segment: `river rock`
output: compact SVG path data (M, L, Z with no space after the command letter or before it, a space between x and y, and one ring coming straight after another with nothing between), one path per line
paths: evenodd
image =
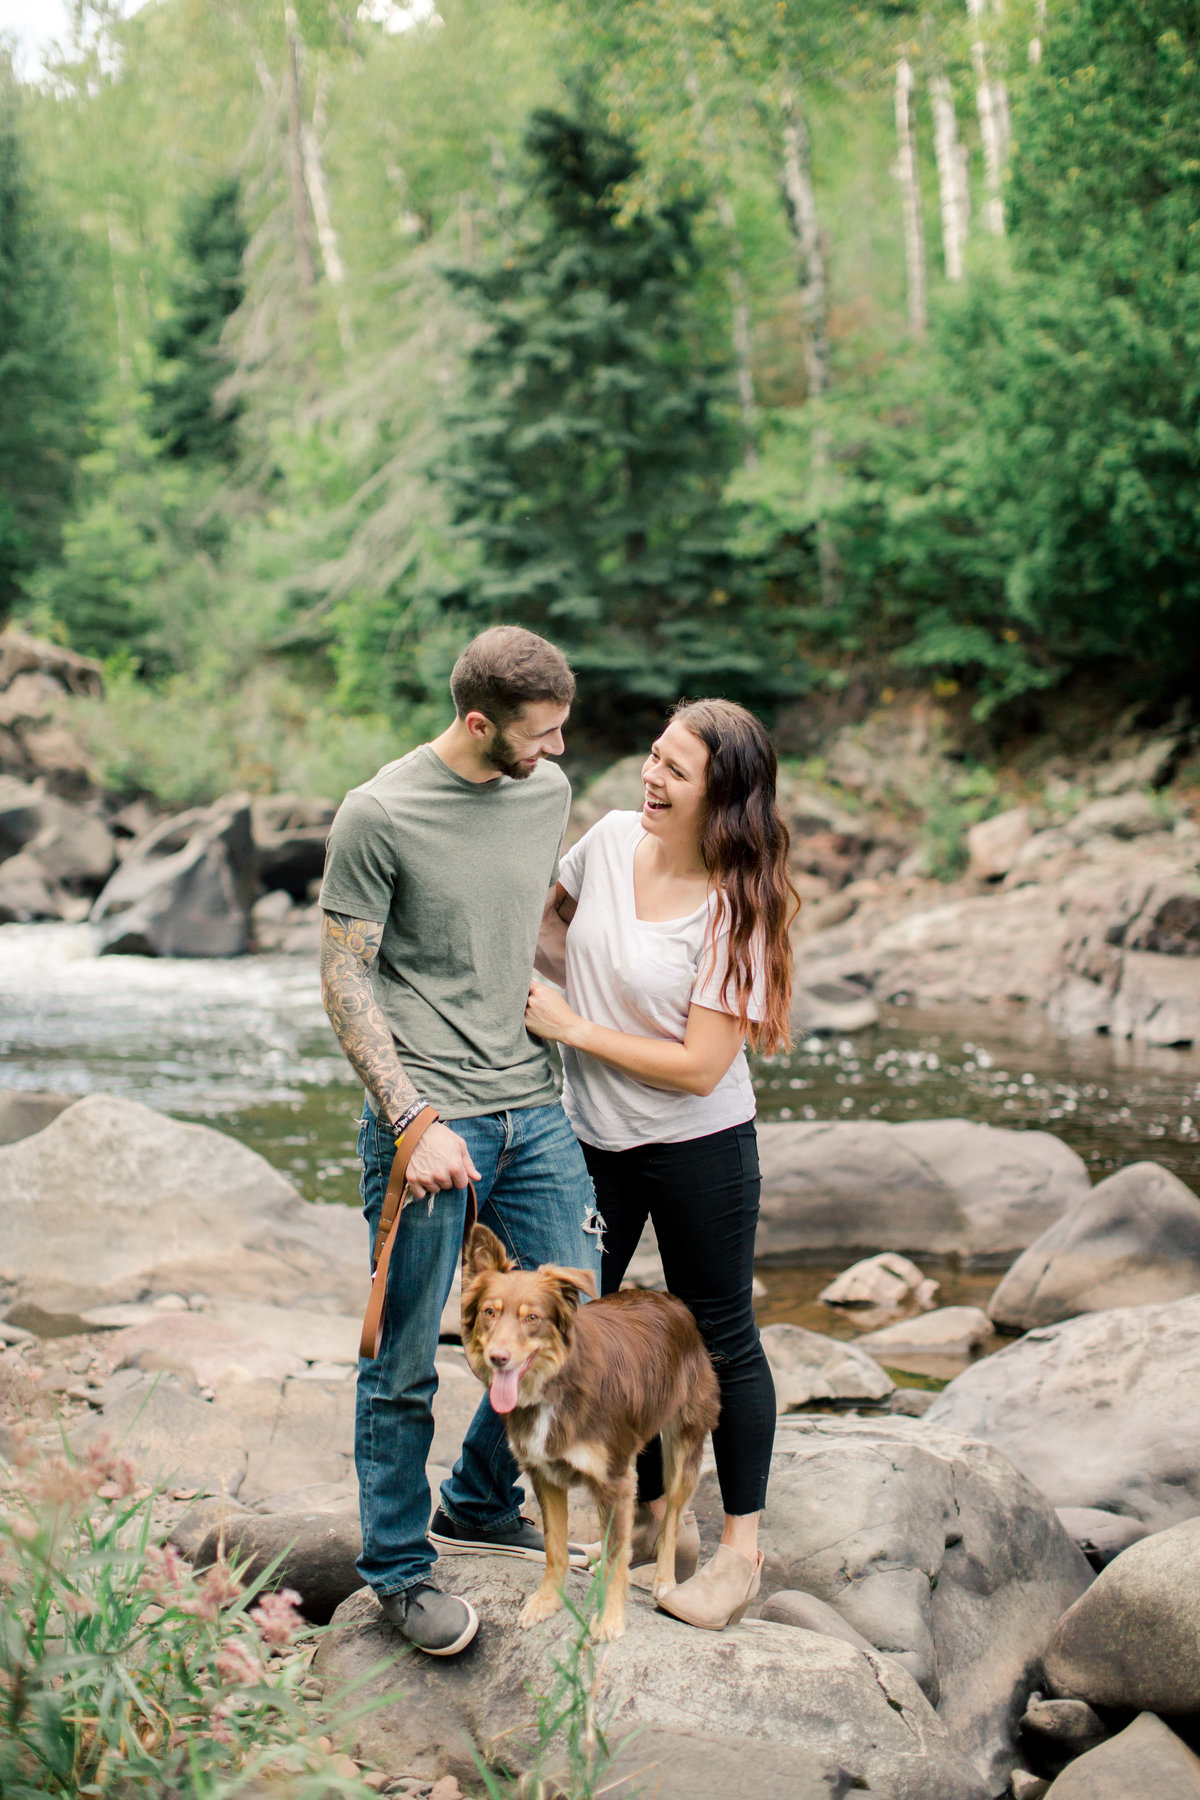
M965 1356L995 1337L995 1330L987 1315L979 1308L968 1305L941 1308L867 1333L856 1339L856 1346L885 1362L892 1362L899 1353L915 1352L950 1357Z
M324 867L326 842L336 809L335 802L317 799L310 800L295 794L281 794L256 798L252 803L252 827L261 883L266 889L286 891L294 901L305 901L312 883L320 881Z
M102 665L97 661L47 640L39 640L10 626L0 632L0 690L4 690L24 672L48 674L66 693L96 697L103 693Z
M355 1564L361 1550L361 1531L357 1518L344 1513L313 1512L301 1514L278 1513L233 1515L214 1524L197 1548L194 1559L197 1569L208 1567L218 1559L223 1544L226 1557L238 1564L244 1581L256 1580L273 1566L267 1585L271 1588L288 1587L299 1593L304 1616L314 1624L326 1624L339 1604L362 1586Z
M1013 866L1019 852L1033 835L1028 808L1018 807L1001 813L974 825L968 830L966 838L969 855L969 873L978 880L996 881L1005 876Z
M952 1119L893 1124L872 1120L825 1123L767 1123L758 1128L763 1190L757 1245L759 1256L885 1248L908 1253L957 1255L971 1261L1009 1261L1091 1188L1081 1157L1052 1135L1037 1131L1013 1131Z
M876 1003L864 989L849 982L826 981L798 986L793 1001L793 1019L798 1029L804 1032L832 1034L852 1033L870 1028L878 1022L879 1015Z
M760 1335L774 1380L777 1410L782 1414L818 1402L882 1401L892 1393L894 1384L872 1357L851 1344L788 1323L765 1326Z
M0 1148L0 1279L15 1287L18 1296L52 1310L78 1310L172 1291L251 1300L283 1291L298 1305L349 1313L365 1302L365 1254L361 1220L349 1207L309 1204L258 1154L208 1126L180 1123L128 1099L95 1094L75 1102L36 1135Z
M1200 1517L1193 1517L1134 1543L1097 1576L1090 1589L1060 1618L1046 1653L1046 1678L1054 1692L1080 1697L1094 1706L1183 1715L1200 1714Z
M785 1589L776 1591L761 1605L758 1616L765 1620L779 1622L835 1638L867 1653L874 1653L875 1647L834 1608L810 1594Z
M217 1383L216 1402L239 1426L249 1454L244 1483L238 1491L247 1504L256 1507L280 1491L310 1489L319 1485L343 1483L352 1471L355 1391L353 1382L289 1379L282 1384L270 1378L241 1376L231 1373Z
M1047 1790L1046 1800L1200 1800L1200 1760L1162 1720L1148 1712L1142 1714L1122 1732L1070 1763Z
M953 1380L926 1414L926 1423L984 1439L998 1447L1058 1507L1090 1507L1133 1517L1159 1529L1200 1512L1200 1295L1165 1304L1113 1309L1033 1331L1011 1346L975 1364Z
M764 1594L797 1589L821 1599L918 1682L959 1746L987 1781L989 1794L1002 1791L1014 1762L1017 1724L1032 1690L1041 1685L1041 1655L1054 1624L1090 1583L1091 1571L1043 1497L992 1447L930 1426L927 1419L826 1417L788 1420L777 1432L762 1539ZM694 1502L703 1533L720 1532L721 1504L714 1472L704 1474Z
M614 1745L643 1725L654 1731L704 1733L736 1751L749 1739L819 1758L894 1800L983 1800L985 1789L909 1676L883 1658L872 1658L841 1642L784 1625L746 1620L720 1634L692 1630L656 1609L650 1596L630 1589L625 1637L603 1650L596 1690L597 1710ZM463 1555L454 1558L454 1591L473 1603L484 1623L468 1650L447 1661L412 1657L365 1589L339 1607L312 1667L330 1692L356 1682L354 1706L365 1710L351 1725L355 1754L377 1767L476 1781L471 1745L525 1767L535 1714L534 1694L547 1693L554 1678L552 1661L566 1652L573 1627L565 1611L530 1632L517 1627L517 1615L540 1578L538 1567L503 1558ZM588 1589L585 1576L568 1576L575 1603L584 1605ZM744 1775L742 1791L753 1792L753 1762Z
M0 1093L0 1146L15 1143L40 1131L77 1100L80 1096L37 1090L20 1090L10 1089Z
M158 824L130 850L96 902L90 917L99 930L99 953L223 958L244 953L251 944L249 914L258 886L248 795L232 794L205 808L198 808Z
M268 1378L280 1383L287 1377L304 1371L303 1359L202 1314L186 1311L162 1313L150 1320L114 1333L106 1345L106 1351L128 1365L150 1352L169 1357L187 1367L201 1387L212 1387L231 1370L243 1376Z
M851 1793L884 1796L886 1790L857 1781L832 1758L754 1739L690 1730L667 1730L643 1727L620 1748L602 1777L601 1790L607 1800L633 1800L652 1795L654 1800L730 1800L733 1795L752 1794L755 1800L842 1800Z
M1100 1570L1130 1546L1150 1534L1150 1528L1137 1520L1096 1508L1058 1507L1056 1511L1063 1526L1094 1568Z
M318 1312L301 1308L246 1302L207 1300L203 1307L203 1315L235 1333L270 1347L290 1360L299 1359L311 1363L343 1364L357 1367L362 1315Z
M70 1445L76 1454L83 1454L104 1440L127 1456L143 1479L173 1489L237 1495L247 1470L247 1449L238 1423L217 1407L188 1394L168 1376L145 1377L119 1395L102 1413L86 1420L70 1433Z
M938 1282L927 1279L912 1261L892 1251L861 1260L845 1270L822 1290L817 1298L831 1306L860 1306L881 1309L896 1309L911 1299L924 1306L931 1306L939 1287Z
M1014 1263L991 1298L988 1310L992 1319L1005 1330L1024 1331L1084 1313L1180 1298L1200 1291L1200 1200L1181 1180L1155 1163L1141 1161L1105 1179L1044 1232Z
M80 910L86 912L86 904L81 908L76 907L66 889L49 877L36 858L26 849L0 862L0 924L22 924L42 920L65 920L75 918Z
M1077 1755L1102 1740L1107 1734L1106 1727L1092 1707L1082 1700L1070 1698L1047 1699L1041 1696L1034 1696L1019 1724L1022 1733L1068 1749L1073 1754Z
M1133 792L1096 799L1083 807L1066 822L1065 830L1076 842L1100 835L1108 835L1122 839L1132 839L1164 830L1170 823L1169 813L1163 804L1142 793Z
M1190 1047L1200 1042L1200 960L1194 954L1187 958L1127 950L1122 954L1119 983L1113 995L1108 1029L1113 1036L1161 1047Z

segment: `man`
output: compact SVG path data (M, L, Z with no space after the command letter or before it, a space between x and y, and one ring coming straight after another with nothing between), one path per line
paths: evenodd
M467 1646L479 1626L474 1609L429 1581L435 1544L545 1559L542 1535L520 1515L517 1473L500 1419L484 1395L430 1525L427 1479L439 1323L459 1257L469 1181L476 1183L480 1214L525 1268L545 1262L599 1269L594 1193L579 1147L562 1111L545 1047L525 1030L524 1011L543 908L555 881L571 793L564 774L546 759L561 755L575 679L560 652L537 635L513 626L483 632L462 652L450 678L456 718L440 736L391 764L346 797L332 827L323 887L322 994L335 1033L368 1092L359 1140L364 1208L373 1243L398 1135L426 1104L439 1114L417 1143L406 1173L413 1200L402 1211L391 1262L380 1355L359 1365L355 1442L363 1542L358 1568L389 1618L416 1649L451 1656Z

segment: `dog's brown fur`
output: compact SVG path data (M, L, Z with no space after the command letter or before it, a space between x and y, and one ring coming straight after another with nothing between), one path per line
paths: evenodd
M719 1390L709 1357L690 1311L674 1297L631 1289L579 1306L580 1291L596 1295L591 1272L545 1265L532 1272L519 1271L489 1228L476 1224L467 1245L462 1304L463 1342L476 1376L488 1387L497 1368L525 1367L505 1426L514 1456L531 1477L544 1520L546 1575L519 1618L529 1628L558 1610L568 1566L567 1531L568 1488L584 1483L596 1502L605 1543L606 1596L602 1614L592 1625L593 1636L606 1641L623 1635L636 1484L635 1454L658 1433L662 1440L667 1511L660 1535L654 1589L656 1595L673 1586L677 1522L696 1485L704 1438L719 1416Z

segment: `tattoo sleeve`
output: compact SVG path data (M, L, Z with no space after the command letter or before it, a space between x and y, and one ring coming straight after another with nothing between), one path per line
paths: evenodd
M373 992L369 974L382 942L383 925L329 912L324 913L321 946L321 982L323 1003L344 1054L377 1101L381 1115L392 1123L421 1096L399 1060L393 1036Z

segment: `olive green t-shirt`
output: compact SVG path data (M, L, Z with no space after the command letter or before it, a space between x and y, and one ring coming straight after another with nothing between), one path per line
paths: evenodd
M555 880L571 794L563 771L543 757L530 777L473 783L453 772L429 745L423 744L347 795L332 825L320 901L322 909L385 925L371 977L374 992L395 1038L401 1062L422 1095L446 1118L462 1118L510 1108L549 1104L558 1098L546 1047L524 1029L525 1006L545 896Z

